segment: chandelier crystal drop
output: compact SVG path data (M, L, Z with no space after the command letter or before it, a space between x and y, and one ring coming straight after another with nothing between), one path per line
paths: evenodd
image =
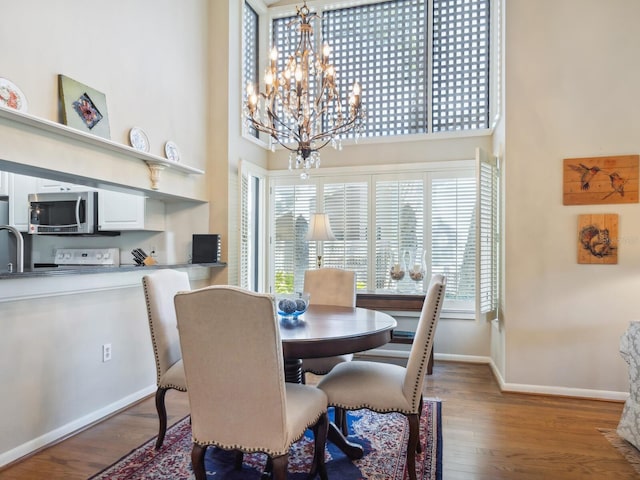
M308 178L310 169L320 165L320 149L329 144L338 150L342 149L341 136L353 130L357 139L363 127L365 114L362 102L360 86L356 81L344 106L336 84L337 71L329 61L331 47L325 42L319 55L313 50L313 28L310 22L315 18L322 18L316 13L310 11L305 2L302 7L296 7L298 17L287 26L298 25L299 40L294 53L289 56L283 70L277 71L278 50L274 47L270 52L270 64L264 75L264 92L258 92L252 83L247 83L245 110L247 124L258 131L268 134L273 147L277 142L290 152L289 169L302 169L301 178Z

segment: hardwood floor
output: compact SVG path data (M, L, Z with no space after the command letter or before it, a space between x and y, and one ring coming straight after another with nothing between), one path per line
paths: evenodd
M640 479L631 466L609 443L597 428L616 428L622 409L623 403L529 395L501 393L488 366L436 361L433 374L425 381L425 396L442 399L443 405L444 480L497 480ZM10 467L0 471L0 480L30 480L38 478L53 480L86 479L114 462L157 433L157 420L153 398L149 398L121 413L97 425ZM170 425L188 413L187 395L172 390L166 395Z

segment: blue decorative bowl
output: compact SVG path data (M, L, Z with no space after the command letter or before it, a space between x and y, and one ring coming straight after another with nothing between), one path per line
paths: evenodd
M308 309L310 295L307 293L295 293L297 294L283 295L276 296L276 308L279 315L284 318L296 318L303 314Z

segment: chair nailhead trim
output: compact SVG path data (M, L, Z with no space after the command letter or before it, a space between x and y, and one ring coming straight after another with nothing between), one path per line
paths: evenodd
M275 451L267 449L253 448L247 448L237 444L229 445L220 443L213 440L199 440L192 436L193 442L201 446L215 446L224 450L239 450L245 453L254 453L259 452L264 453L271 457L277 457L288 453L292 445L302 437L307 429L315 425L319 420L322 415L327 413L326 410L319 413L316 418L305 426L300 434L291 441L286 450L282 451Z
M157 386L160 386L160 382L161 376L160 372L161 368L158 358L159 358L159 353L155 333L153 327L151 308L151 304L149 296L147 291L148 287L147 280L143 278L143 287L144 292L148 318L152 341L156 366L157 379L156 382Z
M440 283L438 290L438 294L436 302L437 307L433 313L431 324L427 339L427 344L432 343L434 332L434 328L437 317L438 318L442 303L444 284ZM421 358L418 371L418 378L423 377L428 360L427 356L429 352L428 349L425 349ZM421 391L418 387L421 382L417 382L414 388L412 399L412 405L414 409L417 409L419 400L421 396Z

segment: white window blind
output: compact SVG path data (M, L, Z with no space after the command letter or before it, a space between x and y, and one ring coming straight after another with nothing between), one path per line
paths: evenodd
M356 280L359 288L366 288L368 268L368 184L365 180L360 182L332 183L324 184L324 212L328 214L332 230L337 240L323 242L323 265L351 270L356 272Z
M240 255L238 269L238 285L246 289L256 291L264 291L266 276L265 272L266 266L262 260L265 256L264 247L264 238L266 226L266 172L256 165L241 159L239 163L238 184L238 203L240 207L238 214L238 246Z
M272 265L274 269L272 280L276 293L299 291L303 288L304 271L316 265L316 242L305 240L311 213L324 212L328 214L336 240L322 242L323 265L356 270L359 289L410 292L424 291L432 273L442 273L448 278L444 308L450 313L457 312L468 318L476 311L477 291L485 301L484 288L490 289L492 302L497 303L497 219L490 214L497 208L496 192L497 181L480 180L490 187L486 194L479 190L472 161L450 170L430 169L399 173L379 173L367 175L315 175L311 184L295 179L274 179L272 185ZM427 275L424 280L416 282L410 279L409 269L421 263L424 257ZM405 278L399 281L392 279L389 273L392 265L398 263L405 267ZM492 234L479 233L477 225L487 225L484 216L491 217ZM494 255L482 260L477 260L477 244L480 251ZM490 274L485 287L485 271ZM482 218L475 218L479 211Z
M433 0L433 29L432 118L433 132L489 128L489 30L490 0Z
M423 0L396 0L346 8L323 11L322 38L331 45L331 61L338 71L337 80L339 89L345 98L356 80L362 85L362 100L369 113L361 136L399 135L426 132L427 125L426 76L427 69L426 4Z
M499 280L499 240L500 236L499 227L499 175L496 157L489 157L482 149L477 149L477 181L479 188L477 199L478 221L478 241L477 264L479 271L476 281L476 309L479 317L486 320L491 320L497 317Z
M240 252L239 265L239 279L238 284L241 288L250 289L250 275L249 266L251 262L250 240L251 236L250 225L249 221L250 217L250 200L249 177L248 172L244 172L240 171L239 179L240 185L240 199L239 222L240 231L239 240L239 248Z
M476 184L474 176L462 177L446 177L434 176L431 181L431 207L430 211L431 239L431 274L441 273L447 277L445 304L448 310L473 310L475 306L475 230Z
M243 86L243 90L248 83L252 83L257 90L259 81L258 72L259 35L259 17L256 11L245 1L243 9ZM252 127L248 127L249 134L258 138L258 132Z
M423 281L414 288L406 273L404 279L397 283L391 279L389 272L393 264L404 264L407 269L421 260L424 246L424 180L422 174L418 174L418 178L391 180L375 179L375 289L383 289L399 287L422 289Z
M309 249L311 244L316 243L305 240L311 214L316 212L316 188L314 184L305 183L296 185L274 185L273 190L273 208L274 220L272 236L273 248L275 293L291 293L303 290L304 278L304 271L315 267L315 262Z

